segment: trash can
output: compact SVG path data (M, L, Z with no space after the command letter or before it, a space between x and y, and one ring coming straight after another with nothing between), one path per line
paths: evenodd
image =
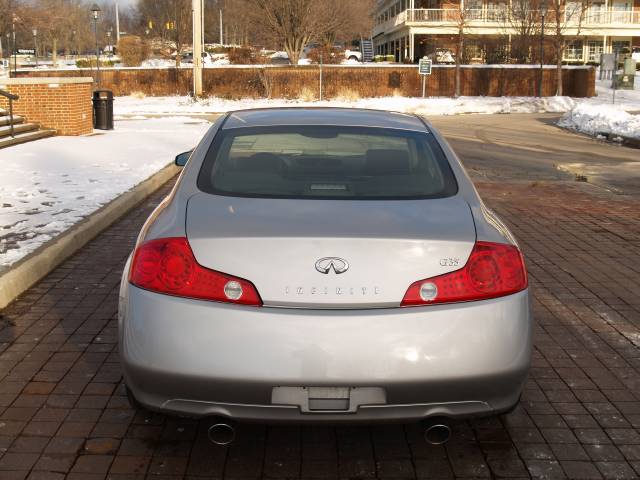
M113 92L110 90L102 89L93 91L93 110L94 128L102 130L110 130L114 128L113 123Z

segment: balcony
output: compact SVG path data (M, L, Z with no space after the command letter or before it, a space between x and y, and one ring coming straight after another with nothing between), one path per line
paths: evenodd
M374 36L384 33L388 33L405 26L422 27L426 26L441 27L456 27L460 21L460 9L409 9L401 12L393 18L374 26ZM625 27L629 28L640 29L640 10L620 10L599 8L595 6L587 10L580 21L580 12L565 12L564 21L569 26L577 27L580 22L583 27L595 28L599 27L614 28ZM493 4L484 8L465 10L465 24L471 27L484 27L508 31L510 25L517 24L517 21L511 21L508 16L509 12L507 5ZM550 21L550 11L547 15L547 20Z

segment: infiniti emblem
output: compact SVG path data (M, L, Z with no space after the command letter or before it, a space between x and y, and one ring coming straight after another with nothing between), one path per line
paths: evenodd
M338 257L325 257L320 259L315 263L315 267L317 271L324 274L328 274L332 269L337 274L341 274L347 271L349 267L348 261Z

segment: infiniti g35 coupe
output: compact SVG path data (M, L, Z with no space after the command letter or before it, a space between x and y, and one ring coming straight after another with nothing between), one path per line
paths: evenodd
M440 134L426 121L413 115L369 110L322 108L293 108L236 111L218 118L193 152L176 157L176 163L186 164L173 190L147 220L124 270L119 303L119 348L125 381L131 400L156 411L196 417L211 416L247 421L340 422L410 421L438 417L460 418L499 414L516 406L530 365L532 330L527 277L523 257L512 235L497 216L485 207L456 156Z

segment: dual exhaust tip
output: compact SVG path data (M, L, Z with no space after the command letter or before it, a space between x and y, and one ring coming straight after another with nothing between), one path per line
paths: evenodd
M446 419L440 418L429 419L424 422L424 438L426 442L432 445L441 445L446 443L451 437L451 429ZM216 420L208 429L207 435L210 441L217 445L223 446L231 444L236 438L236 430L234 424L223 419L221 420Z
M434 418L425 420L423 424L424 426L424 433L423 435L426 442L432 445L442 445L449 441L451 437L451 428L446 418Z
M217 445L223 446L231 444L236 439L236 433L235 426L231 423L224 420L216 421L209 428L207 432L208 439L213 443Z

